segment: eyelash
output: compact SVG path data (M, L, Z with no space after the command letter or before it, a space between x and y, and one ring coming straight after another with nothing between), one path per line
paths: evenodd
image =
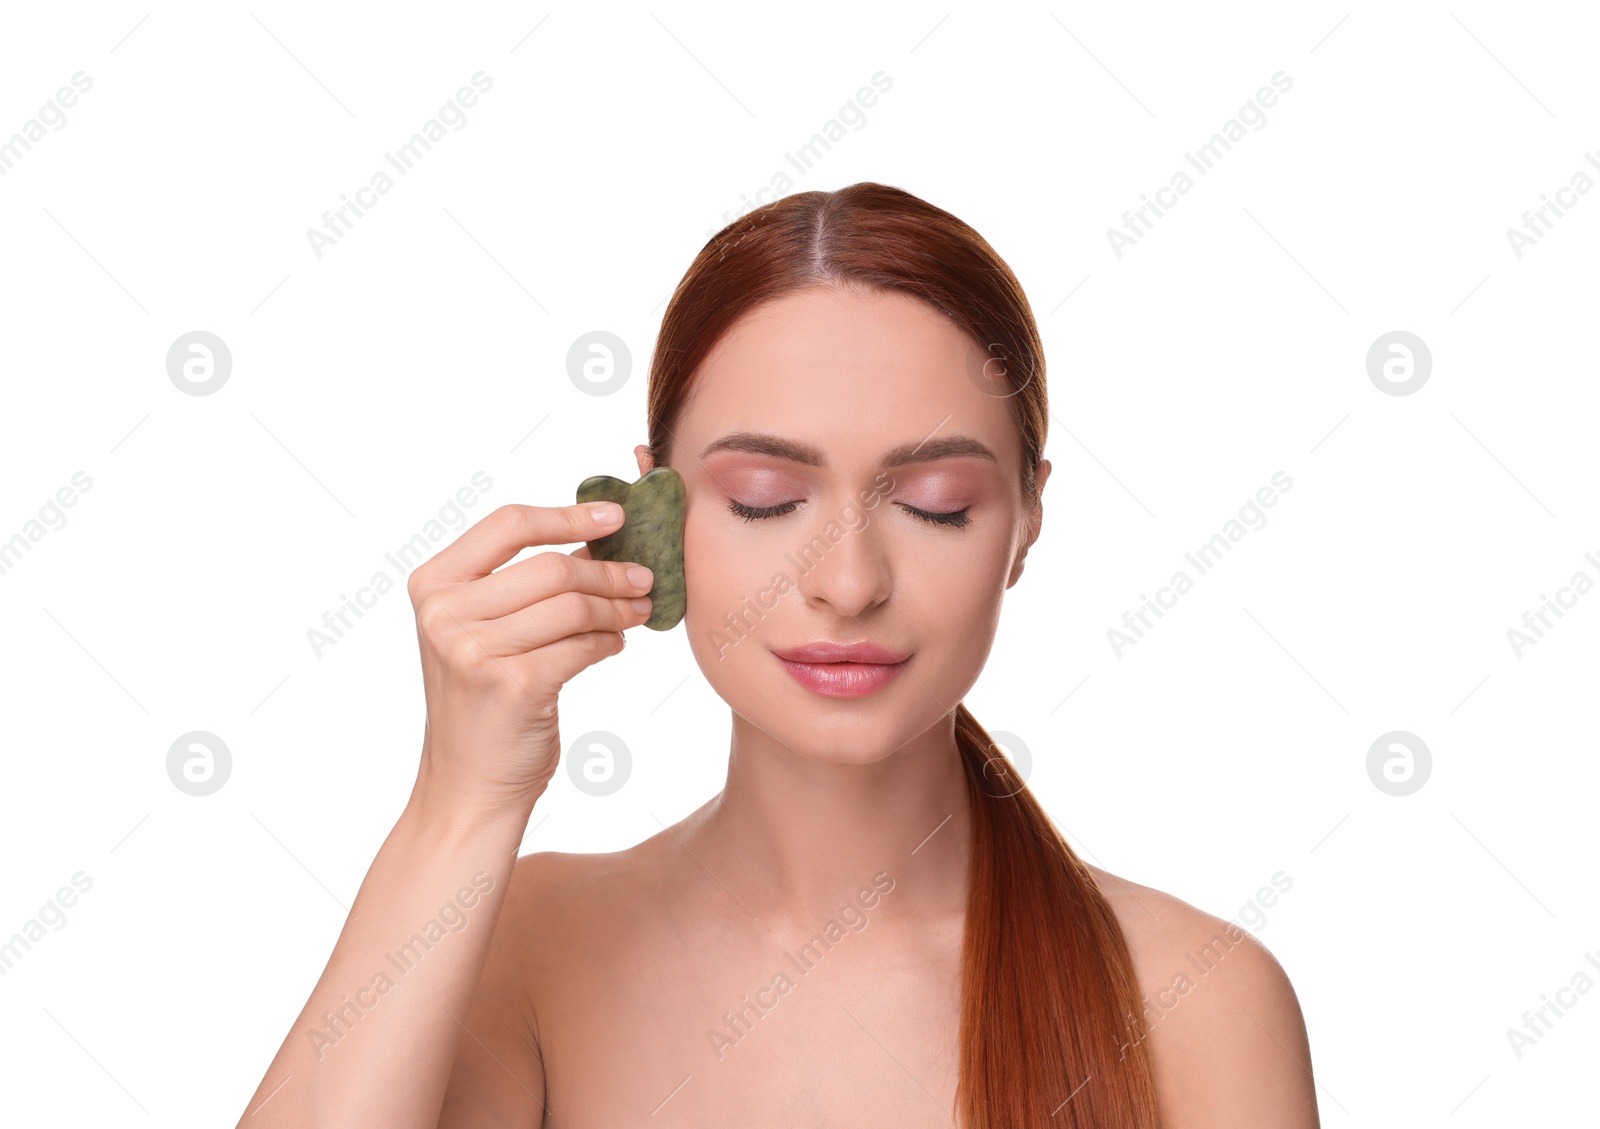
M970 521L968 514L969 507L946 513L935 513L918 509L902 503L898 503L914 516L928 523L956 528L965 527ZM730 501L729 510L748 521L782 516L793 511L799 502L790 502L768 507L749 507L737 501Z

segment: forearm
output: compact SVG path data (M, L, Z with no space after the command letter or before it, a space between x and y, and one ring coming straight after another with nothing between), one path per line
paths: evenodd
M238 1124L243 1129L366 1125L434 1129L468 1007L483 968L530 812L516 811L468 819L433 811L417 791L375 857L324 971Z

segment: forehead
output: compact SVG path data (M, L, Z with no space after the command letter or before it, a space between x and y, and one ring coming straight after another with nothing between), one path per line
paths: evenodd
M758 307L726 332L699 367L677 428L678 437L693 452L729 430L762 430L803 439L830 451L830 461L869 462L891 446L937 434L964 433L980 438L1010 467L1020 458L1020 444L1008 399L983 392L976 378L985 353L957 324L929 302L903 293L818 287L789 294Z

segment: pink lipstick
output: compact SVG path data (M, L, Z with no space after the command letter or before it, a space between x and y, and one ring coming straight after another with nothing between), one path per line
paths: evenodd
M775 649L774 653L791 676L804 687L824 696L846 698L865 697L891 683L904 668L909 654L893 652L869 641L846 643L820 640L792 648Z

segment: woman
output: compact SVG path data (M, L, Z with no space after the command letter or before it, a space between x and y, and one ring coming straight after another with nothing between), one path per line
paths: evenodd
M648 618L650 578L621 563L547 550L501 569L525 547L589 541L619 526L605 505L500 507L411 575L430 718L413 796L371 867L329 964L239 1124L431 1126L819 1125L1314 1128L1317 1118L1305 1028L1290 982L1265 948L1226 922L1081 862L961 701L985 664L1003 602L1040 530L1047 410L1041 341L1028 303L1007 264L961 220L898 189L865 182L837 191L795 193L737 219L705 245L672 297L652 359L648 444L636 448L639 472L671 465L686 481L687 638L704 675L734 712L726 788L692 815L625 852L513 856L559 760L556 694L580 670L623 649L623 632Z

